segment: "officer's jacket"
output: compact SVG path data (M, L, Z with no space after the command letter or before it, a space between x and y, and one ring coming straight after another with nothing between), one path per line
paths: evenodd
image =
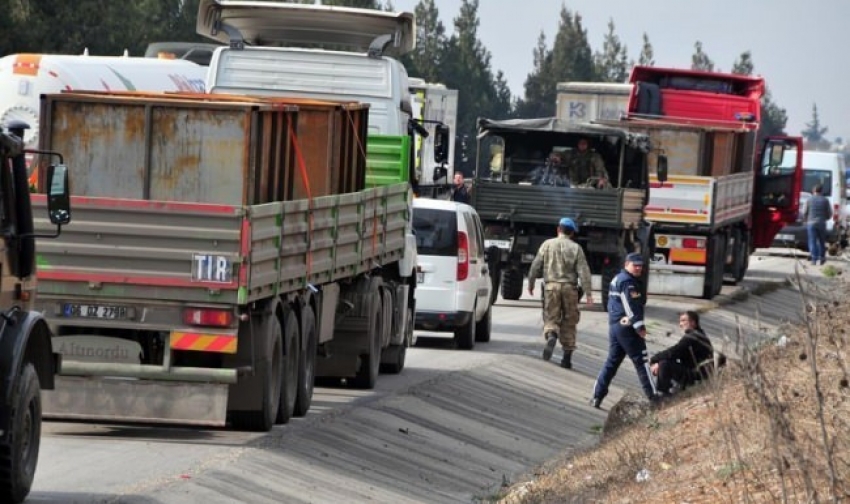
M608 304L609 324L613 325L632 326L636 331L644 327L644 306L639 281L624 269L610 282Z
M581 279L581 286L586 291L590 291L591 281L591 273L583 251L580 245L566 236L559 237L546 240L541 246L529 270L529 282L533 282L542 276L545 282L566 283L575 287L579 278Z

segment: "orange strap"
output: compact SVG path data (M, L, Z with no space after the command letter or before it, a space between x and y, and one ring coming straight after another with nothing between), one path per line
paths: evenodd
M308 246L306 254L307 263L306 276L308 279L312 272L312 264L313 260L312 253L312 237L314 224L313 205L313 201L309 178L304 159L295 133L290 123L289 130L290 136L295 153L298 167L302 177L302 181L308 198Z

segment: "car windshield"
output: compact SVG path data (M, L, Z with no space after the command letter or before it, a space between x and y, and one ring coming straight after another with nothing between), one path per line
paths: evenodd
M827 197L831 196L832 176L831 172L827 170L811 170L804 167L803 176L803 184L802 191L811 193L814 186L820 184L823 189L822 195Z
M458 251L457 242L457 219L455 211L423 208L413 208L413 226L416 237L417 247L417 253L421 255L444 256L456 256Z

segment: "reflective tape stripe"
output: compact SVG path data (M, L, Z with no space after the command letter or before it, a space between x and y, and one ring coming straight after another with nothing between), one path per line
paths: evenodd
M177 350L205 351L210 352L234 354L237 349L237 338L233 335L224 335L173 331L170 336L170 348Z

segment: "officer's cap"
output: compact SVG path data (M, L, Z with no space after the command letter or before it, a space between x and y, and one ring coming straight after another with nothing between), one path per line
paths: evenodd
M632 252L634 253L629 253L626 257L626 262L630 262L636 265L643 265L644 263L643 258L641 254L636 252Z
M577 233L578 231L578 226L573 219L566 217L560 219L559 226L564 228L569 229Z

